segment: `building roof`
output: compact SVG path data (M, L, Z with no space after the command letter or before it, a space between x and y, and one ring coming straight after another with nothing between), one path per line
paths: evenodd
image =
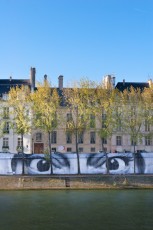
M0 96L2 96L2 94L7 93L9 92L11 87L14 87L24 85L30 86L30 80L28 79L21 79L23 80L19 79L13 79L9 78L11 79L0 79Z
M126 89L130 89L131 86L136 89L139 88L142 90L144 90L144 88L149 88L149 83L145 82L126 82L122 81L124 82L118 82L116 86L114 87L116 88L120 91L124 91Z

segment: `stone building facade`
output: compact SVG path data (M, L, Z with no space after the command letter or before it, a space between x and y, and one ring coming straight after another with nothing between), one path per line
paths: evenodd
M8 152L15 153L20 151L21 143L21 137L14 132L9 125L8 119L9 114L9 109L7 105L7 99L8 93L11 87L19 86L24 85L30 88L31 92L37 90L35 84L36 76L36 72L35 68L30 68L30 79L12 79L12 77L9 79L0 79L0 89L1 107L1 111L3 111L1 115L1 119L6 121L5 130L1 133L0 140L0 152ZM76 152L75 139L75 135L68 136L65 131L65 127L67 116L67 111L65 110L65 123L56 129L52 134L51 141L52 139L52 151L63 152ZM101 140L97 133L95 128L98 128L99 124L97 120L95 120L95 126L86 131L79 138L78 142L78 146L79 152L90 153L96 153L102 151ZM40 130L31 130L30 133L24 136L24 151L26 154L35 153L43 153L47 149L48 143L48 139L47 135ZM133 146L130 139L129 135L120 131L118 131L112 135L112 139L104 139L103 142L105 148L107 152L133 152ZM114 77L108 75L105 79L105 84L110 83L112 84L112 87L115 87L122 91L126 88L131 86L140 88L149 87L149 83L133 83L122 81L124 82L118 82L116 86L115 85ZM136 147L136 151L145 151L149 152L153 151L153 140L148 140L143 137L142 143L138 143ZM63 88L63 76L59 76L58 81L58 85L57 89L60 95ZM143 129L146 134L149 130L144 125ZM4 116L4 110L6 115L8 116ZM148 128L153 130L153 127ZM62 109L65 109L64 105ZM47 77L45 74L45 78Z

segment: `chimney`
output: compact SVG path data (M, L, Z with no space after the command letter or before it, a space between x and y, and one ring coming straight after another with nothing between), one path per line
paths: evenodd
M35 86L35 79L36 69L31 67L30 72L30 78L31 90L33 93Z
M61 74L58 78L59 82L59 86L58 86L61 91L63 88L63 76Z
M150 79L148 80L149 86L150 88L152 84L152 79Z
M123 86L125 86L125 79L123 79Z
M10 76L10 82L12 80L12 76Z
M114 89L115 87L115 77L114 76L110 79L112 79L112 85Z
M44 81L48 80L47 79L47 75L45 73L44 77Z

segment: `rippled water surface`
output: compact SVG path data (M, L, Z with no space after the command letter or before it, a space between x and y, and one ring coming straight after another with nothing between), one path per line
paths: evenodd
M59 190L55 191L0 191L0 230L31 230L40 229L44 230L48 229L55 230L70 230L68 229L77 230L121 230L138 230L153 229L153 190L106 190L90 191L86 190L72 191Z

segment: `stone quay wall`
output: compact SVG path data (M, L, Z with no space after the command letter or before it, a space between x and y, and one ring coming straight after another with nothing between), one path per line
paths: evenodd
M0 176L0 190L36 190L69 189L140 189L149 188L153 189L153 175L148 175L144 174L146 175L83 175L79 176L79 175L75 176L71 175L71 176L67 175L57 176L20 176L22 175L16 176Z

